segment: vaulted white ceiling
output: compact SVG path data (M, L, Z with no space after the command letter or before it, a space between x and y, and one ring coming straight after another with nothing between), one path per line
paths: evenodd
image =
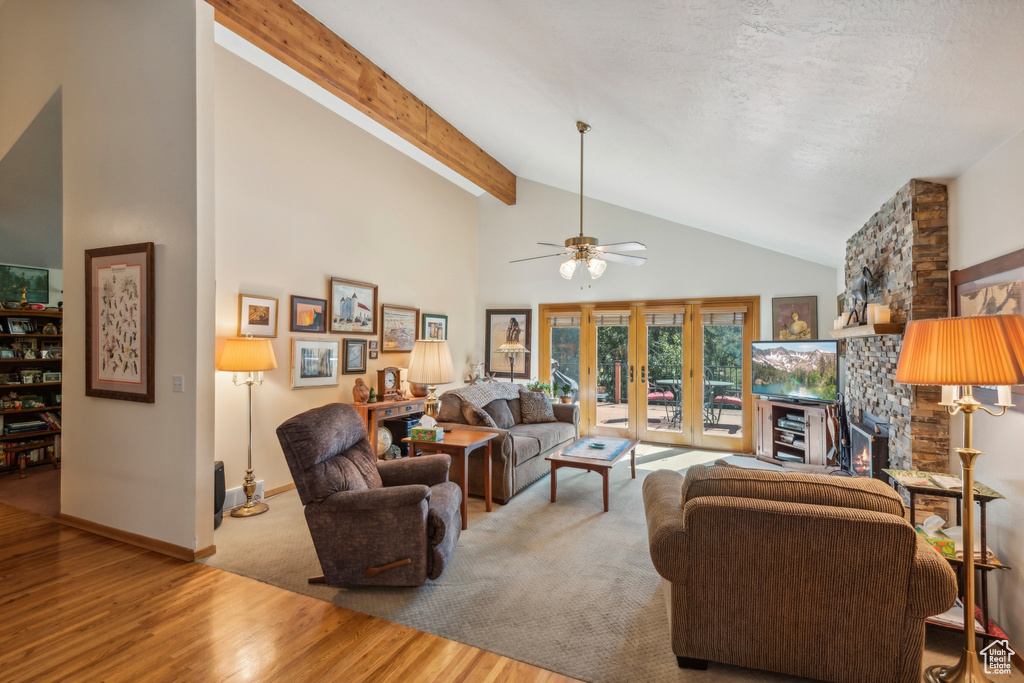
M1024 127L1024 3L1016 0L522 0L513 3L490 0L297 0L305 8L519 176L571 191L579 190L577 119L594 126L586 140L586 196L830 265L841 263L845 241L909 178L952 180ZM571 236L574 226L566 225L551 241Z

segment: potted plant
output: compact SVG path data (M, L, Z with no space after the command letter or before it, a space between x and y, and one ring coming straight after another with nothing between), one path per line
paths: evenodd
M572 386L568 384L564 384L559 387L560 393L560 399L561 403L566 404L570 403L572 400Z
M548 395L550 394L551 386L547 383L536 380L533 380L526 385L527 390Z

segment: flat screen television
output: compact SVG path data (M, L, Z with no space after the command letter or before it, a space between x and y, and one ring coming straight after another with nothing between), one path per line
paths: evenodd
M836 399L838 388L838 342L834 340L810 340L806 341L752 341L752 394L786 400L817 402L830 402Z

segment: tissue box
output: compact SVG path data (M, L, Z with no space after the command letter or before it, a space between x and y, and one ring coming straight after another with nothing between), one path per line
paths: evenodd
M416 427L411 429L411 439L415 441L431 441L438 442L443 440L444 429L440 427L428 428Z
M934 532L938 535L928 535L920 525L916 525L915 527L918 534L928 542L938 552L944 557L950 558L954 558L956 555L955 542L940 531Z

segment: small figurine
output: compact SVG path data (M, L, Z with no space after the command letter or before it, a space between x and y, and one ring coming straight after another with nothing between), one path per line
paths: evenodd
M365 383L362 378L356 378L355 385L352 390L355 404L362 404L367 403L372 391Z
M374 388L370 387L367 400L367 403L377 403L377 396Z

